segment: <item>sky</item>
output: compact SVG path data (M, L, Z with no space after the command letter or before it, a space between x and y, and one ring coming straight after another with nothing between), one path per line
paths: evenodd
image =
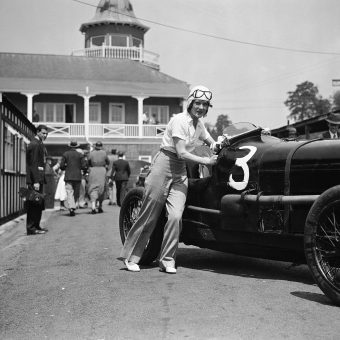
M228 115L232 122L248 121L263 127L277 128L286 124L289 112L284 102L288 97L288 92L295 90L297 85L308 80L318 87L320 95L324 98L330 98L339 87L332 86L332 79L340 79L340 0L130 0L137 18L151 29L145 34L145 49L159 54L160 70L164 73L193 85L204 85L213 92L212 107L204 121L214 124L219 114ZM79 30L81 24L89 21L94 16L99 0L85 0L81 3L71 0L0 0L0 52L8 52L70 55L74 50L84 49L84 38Z

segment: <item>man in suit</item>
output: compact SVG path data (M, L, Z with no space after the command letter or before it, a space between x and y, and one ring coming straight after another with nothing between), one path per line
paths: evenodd
M116 189L117 205L120 206L126 194L128 180L130 176L131 172L129 164L125 159L123 159L124 155L121 151L118 154L118 160L114 161L112 167L112 173L111 177L114 177L116 185Z
M340 109L333 109L328 115L326 119L328 126L329 130L325 132L321 135L321 138L326 139L339 139L340 137L339 129L340 123Z
M45 125L39 125L37 128L37 132L35 136L27 147L26 158L27 173L26 178L28 189L43 193L43 184L46 183L45 178L45 164L47 153L43 141L47 138L48 130ZM47 233L47 229L40 226L41 219L44 208L44 204L38 205L26 200L27 219L26 223L27 235L37 235Z
M75 216L76 202L79 198L79 194L82 177L82 173L81 170L86 170L86 162L83 154L75 150L80 146L76 141L71 141L69 145L70 149L63 154L61 159L60 168L65 171L65 185L67 196L67 200L69 211L70 216Z

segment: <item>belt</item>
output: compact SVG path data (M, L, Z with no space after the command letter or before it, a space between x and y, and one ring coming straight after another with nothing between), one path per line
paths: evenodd
M177 153L172 152L168 150L161 148L160 151L167 155L171 157L175 157L178 158L178 157Z

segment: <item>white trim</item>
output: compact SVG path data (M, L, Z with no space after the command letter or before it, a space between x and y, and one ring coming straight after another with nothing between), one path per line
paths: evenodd
M138 160L146 161L150 163L151 163L152 158L151 155L139 155L138 158Z

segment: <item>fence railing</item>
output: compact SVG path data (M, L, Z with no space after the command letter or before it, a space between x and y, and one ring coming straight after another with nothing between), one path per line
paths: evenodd
M35 131L34 125L12 104L3 96L0 106L0 224L24 213L24 205L18 194L19 188L26 185L26 146L34 135Z
M94 124L90 123L89 126L89 137L104 138L136 138L140 137L151 138L160 138L163 136L166 126L162 124L154 125L149 124L143 125L142 132L142 136L139 136L139 128L138 124ZM49 129L49 137L64 138L77 138L85 136L85 124L67 123L61 123L39 122L38 124L42 124L46 125Z

